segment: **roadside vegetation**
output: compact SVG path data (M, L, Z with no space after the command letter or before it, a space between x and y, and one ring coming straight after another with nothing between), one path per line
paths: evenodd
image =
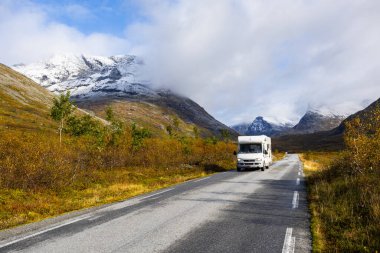
M68 106L67 95L63 95L54 101L50 116L57 121L57 131L23 131L9 128L0 130L0 229L4 229L79 209L117 201L147 192L219 171L231 169L236 165L233 153L235 146L225 135L204 139L198 138L198 128L194 127L194 137L184 136L176 130L176 121L170 128L166 137L156 137L148 130L136 124L125 124L116 117L111 106L105 112L108 123L104 124L90 116L75 112L75 107ZM71 110L59 111L69 107Z
M273 162L281 160L284 158L286 153L282 151L274 150L272 154L272 158Z
M326 153L308 152L301 155L304 166L305 173L308 179L309 200L312 218L313 248L314 252L380 252L380 107L377 107L371 114L361 119L355 118L347 123L344 136L346 148L343 152L335 153Z

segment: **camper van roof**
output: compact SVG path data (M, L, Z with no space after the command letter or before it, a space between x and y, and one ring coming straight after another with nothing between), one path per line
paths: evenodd
M239 136L238 139L238 143L257 143L270 142L270 138L268 136L264 135L259 135L261 136Z

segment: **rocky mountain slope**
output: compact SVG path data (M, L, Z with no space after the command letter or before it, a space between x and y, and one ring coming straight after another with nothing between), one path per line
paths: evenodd
M373 120L371 116L372 115L373 115L375 110L380 110L380 97L379 99L370 104L369 106L353 114L348 117L343 121L341 123L338 127L333 130L334 133L339 134L344 133L345 128L345 124L349 121L353 119L358 117L361 121L368 121Z
M301 134L307 133L311 133L330 130L338 126L347 116L338 115L331 113L323 113L315 109L313 110L308 110L303 117L302 117L297 125L295 125L290 133Z
M124 104L133 103L135 107L141 105L143 108L147 103L158 107L162 115L162 122L155 127L159 129L164 129L169 122L165 122L165 118L177 117L187 124L195 126L200 129L202 135L210 135L219 134L223 129L229 131L233 137L238 133L226 126L215 119L196 103L188 98L176 94L167 90L156 90L149 87L149 83L143 80L140 74L140 70L143 64L142 60L134 56L115 56L107 57L76 55L60 55L54 57L47 61L28 65L19 64L13 67L14 69L24 74L51 91L57 93L69 90L73 97L80 106L91 110L95 108L94 112L98 113L101 107L121 102ZM122 113L126 120L130 120L134 118L138 118L142 119L141 115L134 115L141 110L137 110L133 113L129 114ZM149 121L137 122L143 125L149 125Z
M52 101L53 94L33 81L10 68L4 65L0 64L0 130L8 129L15 130L23 130L27 129L32 130L47 130L54 131L56 128L55 124L49 117L49 112Z

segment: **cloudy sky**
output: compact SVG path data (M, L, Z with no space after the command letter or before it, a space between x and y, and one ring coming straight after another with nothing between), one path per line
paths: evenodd
M0 62L10 65L21 62L28 63L45 59L57 53L78 53L99 55L134 54L142 57L145 62L144 73L154 86L168 88L192 98L218 119L229 125L251 120L259 114L274 121L287 122L296 122L309 106L328 108L340 113L352 113L380 97L380 1L376 0L209 0L85 0L78 1L28 0L0 0Z

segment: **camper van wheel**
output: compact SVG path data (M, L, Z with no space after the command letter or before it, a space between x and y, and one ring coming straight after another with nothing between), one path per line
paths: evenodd
M265 165L264 163L262 168L261 166L261 171L264 171L265 167Z

